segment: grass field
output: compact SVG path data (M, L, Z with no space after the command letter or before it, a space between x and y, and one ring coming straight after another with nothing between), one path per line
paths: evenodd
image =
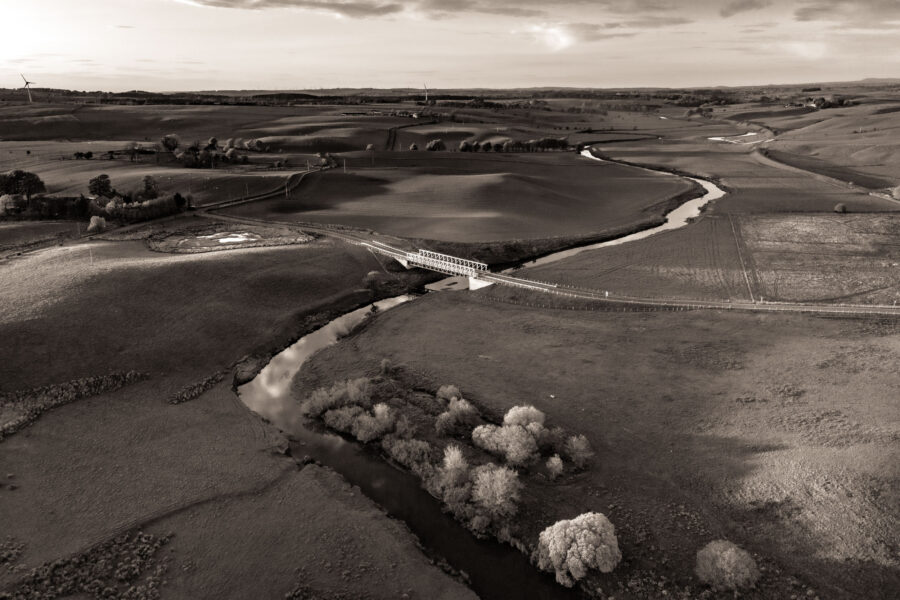
M473 156L456 154L397 153L376 157L376 167L361 167L364 158L352 158L351 173L330 172L309 176L289 199L277 199L226 209L225 214L262 218L343 224L400 236L462 242L472 242L582 235L613 227L620 227L665 213L668 199L691 188L685 180L614 165L602 165L571 153L532 155Z
M900 357L900 332L895 323L884 324L803 317L710 312L642 314L540 310L478 300L496 290L471 294L441 293L385 313L354 337L314 356L295 387L299 398L320 385L374 371L384 356L425 376L435 385L453 383L491 415L500 415L512 405L530 403L545 411L552 422L587 435L598 454L589 473L549 485L530 478L521 525L533 538L547 524L591 509L606 513L615 525L627 561L611 574L591 581L607 590L649 580L656 593L676 594L692 581L694 552L712 538L727 537L759 556L765 571L758 591L741 592L747 598L784 598L810 587L822 598L892 597L900 582L900 566L892 549L898 477L896 390L900 383L893 365Z
M896 242L900 234L900 215L862 215L829 215L780 217L768 216L740 217L737 222L746 251L757 295L773 300L889 304L900 302L900 251Z
M661 233L636 243L630 243L584 252L572 257L540 267L526 268L521 271L522 276L539 280L609 291L613 295L691 299L750 300L731 222L727 217L705 217L683 228Z

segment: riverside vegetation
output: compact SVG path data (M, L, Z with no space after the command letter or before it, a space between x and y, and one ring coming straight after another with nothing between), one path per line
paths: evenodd
M575 476L588 467L595 453L585 435L568 433L562 427L548 427L545 413L531 405L514 406L505 413L500 424L493 423L453 385L443 385L433 392L401 367L394 367L385 358L378 374L335 382L331 386L318 388L301 402L301 411L309 418L320 420L326 427L370 445L419 477L422 486L450 513L477 537L493 537L527 554L540 569L554 573L558 584L572 588L592 571L611 573L622 559L614 526L601 512L590 512L552 523L541 532L536 543L522 539L523 532L517 519L520 503L528 483L539 479L554 481ZM697 576L714 590L734 590L755 585L758 575L753 557L730 542L717 539L697 553Z

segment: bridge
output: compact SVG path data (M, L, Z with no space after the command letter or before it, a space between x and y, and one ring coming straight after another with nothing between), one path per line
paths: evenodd
M486 263L471 260L421 249L417 253L404 251L374 240L369 243L361 243L371 250L395 259L407 268L420 267L454 276L468 276L470 289L475 290L491 285L495 282L487 278L491 275Z

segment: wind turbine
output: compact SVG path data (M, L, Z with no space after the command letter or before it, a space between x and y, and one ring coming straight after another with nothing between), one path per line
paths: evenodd
M28 96L29 102L29 103L33 103L33 101L30 90L30 86L33 82L28 81L24 76L24 75L20 73L20 75L25 83L24 88L26 91Z

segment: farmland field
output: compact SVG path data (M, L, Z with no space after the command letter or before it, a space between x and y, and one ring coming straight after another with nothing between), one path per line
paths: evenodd
M639 243L630 243L584 252L555 263L521 270L523 276L544 281L608 291L614 295L687 299L748 300L749 296L731 223L728 217L705 217L687 227L657 234Z
M669 198L692 189L686 180L615 165L601 165L573 154L478 156L405 153L400 156L376 156L376 167L360 166L366 158L351 158L351 173L329 172L309 176L288 200L280 198L225 210L225 214L258 218L341 224L402 236L451 241L472 242L528 238L581 235L639 222L666 212Z

